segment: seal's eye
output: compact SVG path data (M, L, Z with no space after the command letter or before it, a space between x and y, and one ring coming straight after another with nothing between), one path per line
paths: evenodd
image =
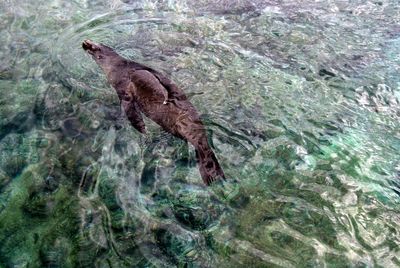
M97 57L96 55L97 59L101 59L105 58L101 55L97 55Z

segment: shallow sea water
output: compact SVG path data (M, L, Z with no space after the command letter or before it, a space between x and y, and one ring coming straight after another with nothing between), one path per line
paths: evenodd
M0 8L0 267L400 267L400 77L400 7L395 0L371 1L228 0L110 1L50 1L2 0ZM192 147L164 132L154 123L147 119L148 135L140 135L121 114L117 97L100 70L80 47L84 38L110 45L126 57L150 66L167 74L185 91L202 116L215 152L229 179L224 183L206 187L201 181Z

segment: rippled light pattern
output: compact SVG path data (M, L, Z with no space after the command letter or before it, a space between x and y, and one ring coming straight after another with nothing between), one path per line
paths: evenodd
M98 0L62 1L2 0L0 4L0 267L400 267L400 249L400 6L396 0L369 1L251 0L136 0ZM201 181L192 147L164 132L148 119L148 135L139 134L121 114L118 98L101 71L80 47L84 38L108 44L124 56L164 72L184 90L202 115L211 143L228 178L227 182L207 187Z

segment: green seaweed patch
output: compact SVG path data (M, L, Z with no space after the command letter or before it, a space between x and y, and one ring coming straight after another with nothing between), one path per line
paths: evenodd
M8 186L2 196L8 193L8 206L4 208L0 215L0 254L3 264L12 264L23 263L35 267L55 266L60 267L76 267L81 260L94 262L99 254L93 246L92 242L88 242L87 250L83 258L80 230L81 225L79 200L71 184L59 185L55 191L50 192L42 190L46 187L47 168L37 165L30 166Z
M7 187L1 197L7 196L7 201L8 205L2 212L0 216L0 246L0 254L11 263L23 263L29 260L33 260L32 263L38 258L34 250L37 239L30 235L29 230L33 230L38 226L39 221L29 217L28 215L23 212L23 208L26 201L34 190L39 188L42 182L46 171L37 165L32 165L19 176L13 180L11 184ZM13 249L15 251L10 254L9 249ZM16 252L21 252L21 254L16 254Z
M24 127L29 127L23 124L30 118L35 102L34 100L36 95L40 90L40 82L36 80L26 79L28 80L22 80L17 83L3 80L0 80L0 86L3 90L0 96L0 127L1 131L0 136L4 135L11 131L11 129L20 129Z
M221 258L225 259L225 260L229 259L230 256L237 253L237 251L227 243L221 243L217 240L214 237L213 233L212 232L208 232L206 233L205 234L205 240L207 247L211 249L213 251Z
M178 266L182 266L186 263L191 263L191 252L196 250L195 247L195 241L191 239L188 240L178 236L165 229L157 229L154 233L155 238L157 246L168 258L172 263L178 264Z
M62 173L71 180L71 181L76 187L81 183L81 179L87 170L87 167L91 166L98 154L93 152L89 153L88 154L89 148L84 144L88 141L81 141L81 144L78 142L72 146L63 146L64 150L63 154L59 158L60 168L62 169Z
M99 197L103 203L110 211L115 211L120 209L120 205L118 204L117 195L118 181L111 179L102 179L99 184Z
M343 268L350 267L353 265L351 265L346 257L342 255L333 254L329 253L326 253L324 256L326 267L331 268Z
M10 177L14 177L18 175L23 169L27 164L27 162L26 158L20 155L16 155L18 156L13 156L5 161L6 162L2 165L4 170Z
M0 191L2 191L3 187L7 186L12 179L12 177L11 177L5 172L1 169L0 170ZM1 208L0 206L0 210L1 212Z
M41 225L39 229L40 251L40 259L43 265L49 264L55 262L60 266L72 267L70 265L74 264L77 252L79 251L78 245L80 220L79 213L79 204L77 198L70 189L62 185L53 196L48 198L47 208L48 210L48 221Z
M194 230L203 230L207 228L212 222L212 220L207 209L208 208L195 208L189 206L179 205L174 205L173 207L173 211L175 216L178 221Z
M298 265L311 266L309 267L315 266L314 267L318 265L315 259L316 253L315 249L306 243L294 237L283 232L277 231L273 231L268 234L269 235L269 239L271 243L271 247L275 249L278 256L284 256L289 260L290 260Z
M318 211L306 210L302 211L294 207L285 212L285 222L294 229L298 231L304 235L308 237L313 237L318 240L328 245L333 248L340 250L345 250L339 243L337 237L337 233L334 226L333 222L324 214Z

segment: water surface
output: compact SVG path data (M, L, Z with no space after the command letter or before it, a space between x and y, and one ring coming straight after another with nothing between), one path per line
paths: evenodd
M249 0L103 1L47 1L5 0L0 5L0 266L13 267L400 267L400 122L400 56L400 10L397 1L273 1ZM150 66L167 74L184 90L202 115L213 147L229 179L226 183L205 187L196 168L194 148L164 132L155 124L147 120L148 134L144 136L137 132L121 114L118 98L100 70L80 47L84 38L107 44L126 57Z

